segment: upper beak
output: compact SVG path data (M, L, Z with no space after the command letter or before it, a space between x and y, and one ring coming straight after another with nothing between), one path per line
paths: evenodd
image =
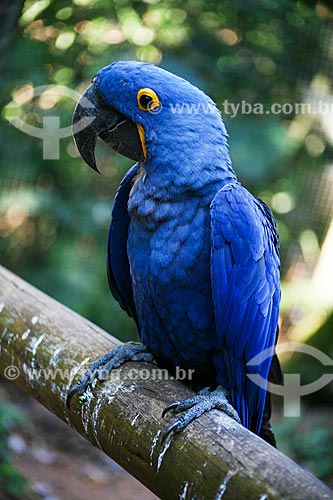
M136 161L142 161L144 158L141 142L136 124L113 108L102 104L101 100L96 93L95 86L92 84L85 92L78 102L74 111L72 124L74 140L81 156L88 165L98 172L94 151L98 136L99 137L117 151L123 155Z

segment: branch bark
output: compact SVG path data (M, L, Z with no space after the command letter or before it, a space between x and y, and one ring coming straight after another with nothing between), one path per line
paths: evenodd
M119 341L88 321L36 289L0 266L0 335L1 347L0 372L31 395L52 412L115 460L162 499L244 499L248 500L287 499L317 500L333 498L331 491L317 479L276 450L222 413L215 410L203 416L165 445L161 445L161 436L172 420L172 415L162 420L161 413L167 403L190 396L193 392L175 380L157 380L160 371L150 363L127 363L112 373L107 381L95 387L84 405L75 398L72 403L74 411L66 411L65 396L81 372L95 359L115 346ZM140 370L146 380L132 378Z

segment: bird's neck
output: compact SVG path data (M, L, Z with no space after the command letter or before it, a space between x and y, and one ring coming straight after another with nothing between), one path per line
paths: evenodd
M170 127L165 131L163 137L159 138L154 134L146 138L148 155L140 168L140 175L146 182L170 193L174 192L180 194L189 193L193 196L196 191L200 197L200 192L204 192L217 185L221 187L227 183L237 181L236 175L232 167L227 140L227 133L221 120L214 125L207 127L203 125L196 129L188 129L185 137L180 131L174 130Z

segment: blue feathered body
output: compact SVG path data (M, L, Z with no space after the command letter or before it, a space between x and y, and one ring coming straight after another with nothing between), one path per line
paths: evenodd
M260 429L265 402L265 386L270 368L272 353L256 367L248 366L248 362L261 352L275 346L280 296L278 241L275 224L270 209L240 185L232 168L227 145L227 134L219 112L207 96L187 82L158 68L138 63L117 63L104 69L98 76L104 99L123 113L127 114L144 128L147 156L145 161L133 167L123 180L116 197L109 237L108 256L109 279L112 291L124 309L135 318L143 342L162 366L192 368L213 373L215 385L222 384L228 391L243 424L258 433ZM136 110L131 99L141 86L153 88L163 105L161 112L150 116ZM187 112L175 115L170 104L176 102L204 103L210 111L196 116ZM114 88L120 81L128 93L126 103L115 95ZM248 377L248 373L257 374L264 383L260 386Z

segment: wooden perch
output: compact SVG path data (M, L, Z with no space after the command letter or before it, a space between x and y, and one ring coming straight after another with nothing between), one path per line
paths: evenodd
M83 404L75 397L72 403L73 411L66 410L65 399L70 388L92 361L116 345L118 341L88 321L36 289L0 266L0 335L1 345L0 372L35 398L52 412L115 460L162 499L243 499L248 500L289 499L316 500L333 498L331 491L312 475L221 412L215 410L197 420L166 444L161 445L161 437L173 419L172 415L161 418L162 409L169 403L189 396L193 392L175 380L157 380L163 372L150 363L127 363L112 373L108 380L96 386ZM142 378L136 377L141 369Z

